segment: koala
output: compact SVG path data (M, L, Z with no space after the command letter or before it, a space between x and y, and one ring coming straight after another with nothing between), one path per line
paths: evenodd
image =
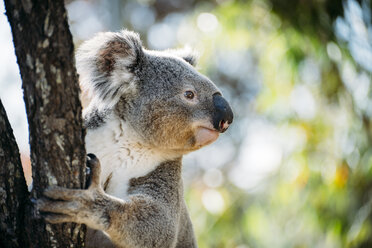
M91 171L90 182L87 189L68 189L56 186L46 189L43 197L37 201L37 207L46 220L51 223L72 222L86 224L88 228L86 240L86 247L160 247L197 247L192 225L183 196L183 184L181 175L183 155L199 149L215 141L221 133L225 132L233 120L233 112L220 91L212 81L198 72L194 67L196 60L191 51L181 50L151 51L143 47L138 34L126 30L118 32L108 32L100 33L80 46L76 58L82 92L83 116L86 129L86 149L89 154L86 162Z

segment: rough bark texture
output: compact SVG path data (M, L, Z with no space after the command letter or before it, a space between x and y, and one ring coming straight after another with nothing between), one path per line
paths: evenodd
M28 193L25 179L23 174L19 151L14 137L13 132L6 115L5 110L0 100L0 213L0 247L29 247L28 243L23 233L25 208L28 197Z
M35 198L40 197L42 192L47 186L56 184L70 188L82 188L85 183L85 159L84 134L82 123L78 81L74 60L74 51L71 34L69 29L63 0L5 0L6 13L11 26L16 53L22 79L30 134L31 160L33 170L33 190L30 195ZM30 247L79 247L83 246L85 228L75 224L53 225L45 224L43 220L35 219L36 213L30 209L26 214L26 231L31 242Z

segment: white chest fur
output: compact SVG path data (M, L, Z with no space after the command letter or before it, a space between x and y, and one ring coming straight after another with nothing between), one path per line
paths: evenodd
M130 179L144 176L156 168L156 166L165 160L164 156L159 152L143 146L138 143L138 139L133 135L133 131L131 131L126 123L113 115L103 126L95 129L88 129L85 141L87 153L94 153L100 161L101 165L101 182L102 186L106 184L106 192L111 195L115 196L122 199L126 199Z

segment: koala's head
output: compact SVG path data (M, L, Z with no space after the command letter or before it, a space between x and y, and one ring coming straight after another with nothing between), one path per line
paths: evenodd
M164 150L185 153L198 149L215 141L222 132L226 131L233 118L233 114L229 105L213 82L196 71L194 67L196 59L192 52L184 50L150 51L143 48L138 35L126 30L116 33L101 33L81 46L77 53L77 64L83 95L90 99L89 107L98 112L103 109L111 109L113 113L130 125L131 129L138 134L144 144Z

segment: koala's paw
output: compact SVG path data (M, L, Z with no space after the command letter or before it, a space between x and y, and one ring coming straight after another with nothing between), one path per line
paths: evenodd
M42 217L47 221L51 223L74 222L80 223L82 221L79 215L81 215L82 212L86 207L89 200L89 193L82 190L75 190L67 189L62 187L54 186L49 186L44 192L44 197L37 200L36 205Z
M47 221L54 224L57 223L72 222L88 224L93 228L101 228L100 223L104 222L101 217L105 215L101 211L104 207L106 197L99 183L100 165L98 160L96 157L89 154L87 160L87 164L91 171L89 188L85 190L73 189L69 189L57 186L49 186L43 193L44 197L37 199L36 206L39 211L41 216Z

